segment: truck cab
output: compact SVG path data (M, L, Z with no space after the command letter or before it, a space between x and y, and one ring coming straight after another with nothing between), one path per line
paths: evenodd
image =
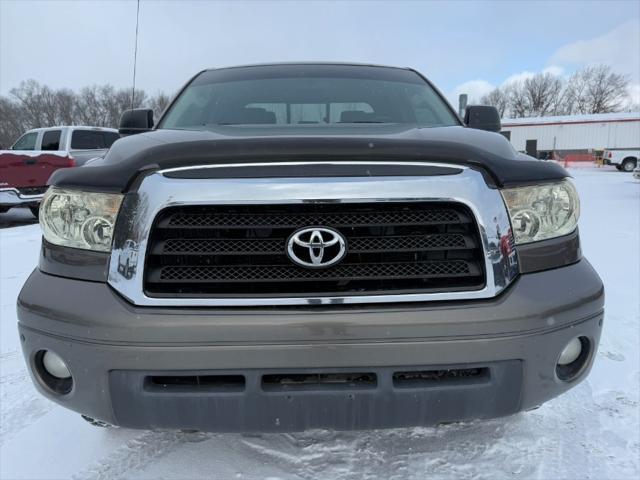
M80 166L90 159L103 156L109 148L119 137L118 130L110 128L83 126L63 126L29 130L18 139L9 150L16 151L53 151L65 153L73 158L76 166Z
M0 151L0 213L17 206L28 206L36 215L38 206L45 191L48 179L57 169L83 165L90 159L103 156L119 136L117 130L108 128L80 126L62 126L56 127L34 129L26 132L7 150Z

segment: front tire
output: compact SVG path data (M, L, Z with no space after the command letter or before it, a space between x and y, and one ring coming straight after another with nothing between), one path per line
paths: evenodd
M633 158L628 158L624 159L621 165L621 170L625 172L632 172L635 168L637 164L637 160Z

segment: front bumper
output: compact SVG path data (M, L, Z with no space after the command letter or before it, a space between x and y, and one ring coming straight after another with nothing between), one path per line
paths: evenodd
M17 188L4 188L0 190L0 207L9 208L21 206L34 206L39 204L45 194L39 194L29 195L21 193Z
M604 292L600 279L585 259L573 265L554 270L523 275L499 297L485 300L357 307L337 306L268 309L260 308L225 309L136 307L126 302L105 284L54 277L35 270L18 297L19 327L25 356L36 385L43 394L70 409L113 424L135 428L184 428L214 431L292 431L312 428L361 429L421 425L506 415L535 407L572 387L586 376L594 357L602 328ZM268 387L264 375L329 374L342 372L366 372L375 376L375 382L363 388L347 384ZM39 350L53 350L67 362L75 380L72 392L58 396L48 389L33 370ZM592 349L581 373L570 382L559 381L554 372L560 350L576 335L588 338ZM149 377L171 375L231 375L244 381L229 388L150 388ZM475 378L405 384L393 381L398 371L445 370L456 368L477 368L487 373Z

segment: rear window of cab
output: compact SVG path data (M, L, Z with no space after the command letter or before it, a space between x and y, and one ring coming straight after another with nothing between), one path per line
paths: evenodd
M77 129L72 132L71 143L71 149L82 150L101 149L110 148L113 143L119 138L119 133L114 132L95 130L85 130Z

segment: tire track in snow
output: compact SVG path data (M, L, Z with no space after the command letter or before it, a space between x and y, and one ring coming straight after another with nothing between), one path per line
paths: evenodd
M155 432L149 431L129 441L98 462L75 474L71 479L76 480L117 480L135 477L135 472L143 469L155 460L165 456L183 444L204 441L212 436L204 433L164 432Z
M357 449L353 444L353 435L349 433L324 431L311 431L306 433L294 434L266 434L254 437L244 436L239 443L251 451L252 456L256 454L264 459L269 464L276 465L285 472L292 474L304 479L313 479L324 478L328 475L335 479L349 478L353 471L352 455ZM385 478L384 474L379 478Z
M452 424L429 428L418 428L360 432L339 432L313 431L297 434L267 435L241 439L242 443L253 453L263 457L265 463L278 465L283 471L308 479L350 480L355 479L451 479L540 478L540 465L558 449L558 443L542 436L532 435L533 425L539 423L540 415L530 414L494 420ZM559 464L546 465L556 474L562 471Z
M4 352L0 353L0 361L4 362L16 360L19 356L19 352L16 350L11 350L13 351Z
M334 479L377 478L395 479L400 478L410 478L407 453L415 454L420 448L414 443L412 447L406 448L407 439L411 444L414 439L415 430L402 429L376 432L344 432L312 431L298 434L268 435L261 437L244 439L243 443L254 452L266 457L268 463L277 463L286 471L306 479L330 478Z

